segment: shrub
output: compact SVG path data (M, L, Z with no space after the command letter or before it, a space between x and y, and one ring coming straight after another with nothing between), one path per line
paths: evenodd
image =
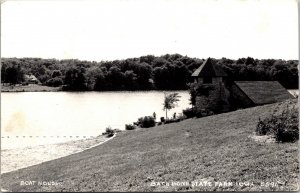
M263 121L259 118L259 120L256 127L256 133L259 135L265 135L270 131L270 127L265 123L268 122L266 119Z
M138 119L138 122L139 126L143 128L147 128L155 126L155 119L151 116L144 116L146 117L142 117Z
M214 112L210 110L206 109L201 109L203 110L198 111L195 113L197 118L209 116L214 115Z
M101 134L103 135L107 135L107 137L112 137L114 135L115 131L109 126L110 127L107 127L105 132Z
M160 118L161 122L165 122L165 118L163 117Z
M166 124L177 122L180 122L180 119L168 119L165 121L165 125Z
M188 108L183 110L183 114L188 118L191 118L196 116L196 111L192 108Z
M272 115L268 117L263 120L259 119L259 120L256 127L256 133L259 135L265 135L269 134L274 136L277 142L294 142L298 140L299 138L299 124L298 119L299 115L297 109L293 108L289 108L288 105L286 109L285 109L280 113L279 114L275 114L276 109L272 114Z
M134 130L136 128L135 125L129 124L125 124L125 129L128 130Z
M49 79L46 83L47 86L57 87L62 85L63 83L63 82L62 78L58 77L56 77Z

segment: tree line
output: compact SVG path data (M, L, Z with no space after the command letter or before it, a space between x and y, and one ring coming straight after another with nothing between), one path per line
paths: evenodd
M1 58L1 79L2 83L18 84L24 82L24 74L31 74L37 77L43 85L52 86L63 86L63 89L74 91L84 91L89 90L102 91L125 90L179 90L188 88L188 84L191 80L191 75L206 59L192 58L178 54L167 54L162 56L156 56L150 55L122 60L106 61L97 62L93 61L82 61L75 59L62 60L52 59L30 58ZM285 88L294 89L298 88L298 60L255 59L250 57L235 60L225 58L215 59L216 63L222 67L232 80L246 80L250 81L263 80L278 80Z

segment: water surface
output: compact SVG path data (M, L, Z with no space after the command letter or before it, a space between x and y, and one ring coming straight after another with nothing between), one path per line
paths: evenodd
M142 116L151 115L155 112L157 116L157 122L162 116L166 116L163 110L164 91L138 91L136 92L31 92L9 93L1 93L1 133L2 139L1 141L2 149L23 147L51 143L55 143L87 137L100 135L104 131L106 127L111 126L112 128L125 129L125 124L132 123ZM181 111L189 106L189 93L186 91L173 91L178 92L181 97L177 107L168 112L168 116L172 116L175 111L178 115Z

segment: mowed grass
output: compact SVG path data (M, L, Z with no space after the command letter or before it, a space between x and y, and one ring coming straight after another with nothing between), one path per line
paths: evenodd
M60 87L51 87L42 85L34 84L31 84L27 85L14 85L16 86L1 85L1 92L45 92L56 91L60 90Z
M282 104L275 104L257 107L196 119L189 119L181 122L164 125L146 129L141 129L119 133L115 138L99 146L80 153L2 175L2 188L16 192L21 191L202 191L220 191L224 190L229 191L233 190L244 191L298 190L299 163L298 158L298 143L262 143L254 141L250 136L254 134L255 129L258 119L269 115L277 105L296 105L297 100L293 100ZM212 182L233 182L233 186L228 187L224 186L150 186L154 182L189 182L198 181L206 179ZM48 181L62 182L62 185L54 186L20 186L21 180ZM262 186L262 182L279 182L275 187ZM244 183L249 182L249 186L238 186L236 182Z

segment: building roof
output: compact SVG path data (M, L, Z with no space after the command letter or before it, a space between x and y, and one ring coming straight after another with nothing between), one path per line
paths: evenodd
M228 75L220 68L222 67L217 66L214 61L210 58L208 58L192 75L192 77L208 77L206 76L213 77L225 77Z
M248 96L251 101L256 105L268 104L271 103L280 102L287 99L294 98L279 82L275 81L235 81L234 83L238 86L243 93Z
M33 75L25 75L25 79L35 80L39 80Z

